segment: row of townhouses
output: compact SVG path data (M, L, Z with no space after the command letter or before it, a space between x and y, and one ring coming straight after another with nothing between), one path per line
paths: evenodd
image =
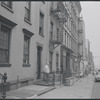
M80 15L82 9L79 1L71 2L73 1L66 1L62 2L56 1L55 2L51 1L41 1L37 2L29 1L19 1L21 2L16 1L10 2L12 1L1 1L0 4L0 73L2 73L2 75L5 71L7 74L7 81L10 85L9 89L15 89L17 85L17 87L19 87L32 84L37 80L41 78L41 75L44 69L46 62L49 62L50 71L53 72L60 71L61 73L65 73L63 77L69 77L80 72L84 67L84 62L86 54L85 37L85 27L83 19Z

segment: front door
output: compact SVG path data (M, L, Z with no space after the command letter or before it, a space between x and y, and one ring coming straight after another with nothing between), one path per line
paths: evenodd
M38 46L37 49L37 79L40 79L41 73L41 55L42 47Z
M67 52L66 57L66 63L67 75L69 77L71 73L70 72L70 54L71 53Z

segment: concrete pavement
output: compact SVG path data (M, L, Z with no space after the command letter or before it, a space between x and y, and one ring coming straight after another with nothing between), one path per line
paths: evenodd
M34 98L34 97L42 94L51 90L56 89L52 86L43 86L35 85L31 85L29 86L25 86L21 88L18 88L18 89L7 92L7 97L5 98L10 99L27 99Z
M25 99L38 98L36 99L41 98L91 98L91 95L93 86L94 80L92 75L87 76L89 77L83 78L82 78L74 83L74 85L70 86L65 86L61 85L61 87L59 84L54 86L55 87L51 86L45 86L35 85L25 86L21 88L7 92L7 97L5 98L10 99Z

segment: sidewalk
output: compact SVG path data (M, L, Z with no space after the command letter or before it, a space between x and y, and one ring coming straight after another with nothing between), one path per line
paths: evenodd
M62 98L66 97L64 98L85 98L83 97L90 98L91 96L93 84L94 80L93 82L93 76L91 75L87 76L89 77L83 78L82 78L74 83L74 85L70 86L65 86L61 85L61 87L59 84L54 86L55 87L51 86L45 86L35 85L25 86L21 88L15 90L9 91L7 93L7 97L5 98L10 99L25 99L38 98L42 98L40 97L46 98L57 97ZM42 93L43 95L43 96L41 95ZM49 91L51 92L48 92ZM46 93L47 92L49 93ZM45 93L47 94L44 94ZM42 96L39 96L40 95Z
M46 98L55 99L53 98L57 99L57 98L61 99L65 98L63 99L91 99L92 92L94 81L94 79L92 75L87 76L89 77L83 78L82 78L74 83L74 85L70 86L66 86L60 87L56 89L54 89L54 90L40 96L34 97L37 99L48 99Z
M51 90L56 89L52 86L45 86L33 85L29 85L31 86L27 86L20 88L19 88L15 90L9 91L8 90L7 95L6 99L29 99L42 94Z

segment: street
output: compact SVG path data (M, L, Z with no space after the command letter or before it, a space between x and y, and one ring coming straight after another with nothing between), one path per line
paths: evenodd
M94 84L92 92L92 98L95 99L100 99L100 82L94 82Z

